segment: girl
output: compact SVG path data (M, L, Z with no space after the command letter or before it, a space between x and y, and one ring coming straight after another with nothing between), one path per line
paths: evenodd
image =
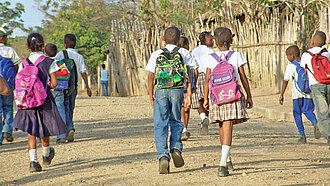
M220 166L218 172L218 176L225 176L229 175L228 168L233 169L230 156L230 149L232 141L232 132L233 124L241 123L247 121L248 117L246 110L246 108L252 108L253 106L252 98L248 82L245 74L243 65L247 62L239 52L233 52L228 61L234 68L237 79L241 79L242 83L247 95L246 101L243 94L239 99L233 102L225 104L219 105L214 104L212 101L209 103L209 78L211 71L220 63L215 58L210 55L206 57L207 68L206 73L206 77L204 87L204 103L203 105L207 110L210 109L210 119L212 123L219 123L219 131L220 141L222 148ZM215 43L219 50L221 50L215 53L219 56L227 55L234 36L229 28L222 27L218 27L214 33Z
M184 124L184 128L182 132L182 135L181 140L183 141L187 141L190 136L190 134L187 130L190 114L190 108L198 108L198 100L195 93L194 94L193 85L195 85L196 84L198 71L197 72L197 68L193 69L191 69L192 77L194 83L192 85L192 98L191 107L189 108L185 108L184 106L184 102L181 111L181 120ZM189 41L187 37L183 36L181 36L178 46L185 49L189 50ZM186 99L186 93L184 94L185 99L184 100Z
M47 92L47 98L41 106L33 108L27 109L18 109L14 119L14 127L17 132L18 129L28 133L28 143L30 158L30 172L38 172L42 170L42 168L38 162L37 158L36 143L36 137L41 138L43 149L42 157L44 165L49 165L54 157L55 153L54 148L49 146L49 136L54 136L68 132L65 124L62 120L57 108L50 90L51 89L57 86L57 79L55 73L59 68L53 60L47 57L46 56L37 66L39 70L38 75L40 80L44 85ZM40 34L36 33L31 33L27 38L27 46L31 51L31 53L27 60L30 63L35 63L39 57L43 56L43 52L44 43L43 38ZM19 68L19 72L23 67L22 63ZM51 83L49 86L48 84L51 78Z

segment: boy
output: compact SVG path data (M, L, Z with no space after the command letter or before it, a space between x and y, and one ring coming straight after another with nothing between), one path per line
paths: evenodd
M91 97L92 94L88 84L86 72L86 67L83 56L80 54L78 52L75 48L76 44L76 38L74 34L66 34L64 37L63 42L64 46L66 49L65 51L67 52L68 58L74 60L74 62L76 66L77 73L81 72L80 73L81 76L84 81L88 96ZM74 133L75 131L73 123L73 113L75 105L75 100L77 95L77 91L78 87L76 85L74 91L71 95L65 95L64 101L66 117L66 123L68 127L69 130L66 137L69 143L74 141ZM64 51L62 51L57 54L55 58L58 60L63 60L65 57ZM78 86L78 81L77 84Z
M168 127L170 126L171 133L170 140L170 152L176 167L181 167L185 164L181 154L182 148L181 134L183 129L183 124L181 120L181 109L184 97L184 88L156 88L155 97L153 96L154 82L154 72L157 74L156 67L157 66L156 62L163 53L165 56L165 51L173 53L177 51L182 56L182 63L188 66L194 66L192 61L192 57L189 51L183 48L178 48L177 45L180 39L180 30L176 27L171 27L166 29L163 38L166 44L165 49L158 50L152 53L145 70L149 71L148 80L148 91L151 104L154 110L153 119L154 117L154 127L155 143L158 154L157 155L157 159L159 159L159 174L165 174L169 173L169 164L170 158L167 141L168 139ZM187 97L185 101L186 108L189 108L191 103L191 92L190 73L188 73L189 79L187 86ZM190 72L189 67L186 72Z
M292 91L293 107L293 113L294 119L300 135L300 138L298 139L298 143L306 143L306 138L303 125L302 118L302 112L311 122L314 127L314 134L316 139L320 138L320 133L317 126L317 121L314 112L314 106L313 101L310 94L304 93L300 90L297 89L300 87L295 86L293 81ZM283 96L287 87L288 83L290 79L298 81L298 74L296 70L296 64L293 64L297 62L297 65L300 63L300 50L296 45L292 45L286 49L286 53L287 59L291 62L287 65L285 73L283 82L282 89L279 100L280 104L283 105L284 100Z
M65 124L66 122L66 115L64 103L64 94L63 90L59 90L51 89L51 92L55 100L56 105L62 119ZM53 59L54 59L57 52L57 48L56 45L50 43L45 46L44 53L45 55ZM66 141L66 134L62 134L58 136L56 142L58 144L67 142Z
M312 66L312 55L309 53L315 54L319 53L322 49L321 47L326 44L326 34L321 31L317 31L314 35L311 40L311 48L306 52L302 55L300 67L306 68L309 80L309 85L312 92L311 93L315 106L316 113L318 121L318 126L320 131L322 135L327 140L329 151L330 149L330 117L329 113L330 93L330 84L322 84L317 81L313 75L314 72ZM327 57L328 61L330 60L330 52L325 51L320 55Z
M203 32L199 35L199 40L201 44L196 48L192 50L192 54L195 58L198 64L198 73L196 87L196 94L199 100L199 104L198 113L200 114L201 120L201 135L208 135L208 128L209 122L208 115L208 111L205 110L203 106L204 100L204 90L204 86L206 70L206 64L202 62L205 61L205 57L206 55L214 53L214 51L207 47L213 47L214 44L213 39L211 32L205 32L207 31Z
M0 124L0 132L1 130L0 139L0 145L2 142L4 137L5 139L6 137L7 142L11 142L14 140L12 136L13 126L13 108L14 96L12 91L11 89L11 93L8 95L0 95L0 119L2 114L3 114L3 127L1 123ZM7 42L7 36L11 34L12 32L13 31L9 31L5 24L1 27L0 28L0 55L3 57L11 59L17 71L18 65L21 61L21 60L15 51L12 47L6 46Z

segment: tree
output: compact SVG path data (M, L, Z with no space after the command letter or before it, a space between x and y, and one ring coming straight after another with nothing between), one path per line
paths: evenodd
M8 7L12 4L8 1L4 1L6 2L0 2L0 26L4 24L5 23L7 23L9 27L14 28L19 28L23 30L24 31L28 30L24 28L23 21L24 20L20 19L22 14L24 11L24 7L21 3L17 3L15 7L14 8L10 8Z

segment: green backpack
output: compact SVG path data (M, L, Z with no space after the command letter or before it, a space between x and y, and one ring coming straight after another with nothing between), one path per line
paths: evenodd
M157 88L164 89L177 88L181 88L185 87L188 79L187 69L185 64L183 63L183 59L181 55L178 51L181 48L177 47L175 48L174 48L172 52L169 52L166 48L162 49L164 51L157 57L156 61L155 74L155 83L157 86Z
M66 50L63 50L64 59L62 60L65 64L67 68L70 73L70 76L68 85L68 89L64 91L65 95L66 96L70 96L78 86L77 84L78 80L78 75L77 71L76 64L73 59L70 59Z

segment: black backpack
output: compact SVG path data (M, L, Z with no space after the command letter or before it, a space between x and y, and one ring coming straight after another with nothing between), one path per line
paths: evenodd
M78 75L77 71L76 64L73 59L70 59L66 50L63 50L64 59L62 60L65 64L69 72L70 76L68 85L68 89L64 91L65 95L65 96L69 96L73 93L76 88L77 90Z

